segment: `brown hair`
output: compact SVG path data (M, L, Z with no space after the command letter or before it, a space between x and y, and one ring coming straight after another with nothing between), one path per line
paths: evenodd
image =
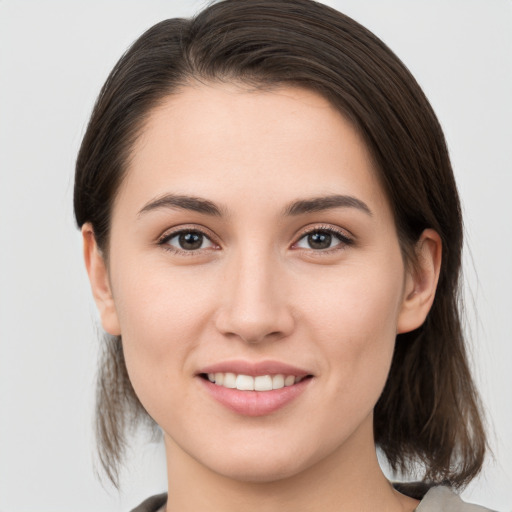
M225 0L210 6L190 20L170 19L157 24L144 33L120 59L101 90L77 158L74 197L75 216L79 226L91 221L98 245L108 257L108 239L112 206L135 141L149 113L162 100L192 80L242 82L253 86L267 88L284 84L301 86L319 93L355 125L365 139L390 202L406 262L414 263L413 246L425 228L434 228L443 240L443 258L436 298L424 325L411 333L398 335L389 377L374 411L375 440L386 456L392 469L404 473L421 465L425 482L443 482L459 487L469 482L482 468L486 443L477 394L470 374L459 315L459 281L462 245L462 223L459 199L443 133L428 100L406 67L379 38L350 18L326 6L309 0ZM147 416L128 379L120 339L107 337L98 379L97 425L100 459L110 479L116 483L128 426Z

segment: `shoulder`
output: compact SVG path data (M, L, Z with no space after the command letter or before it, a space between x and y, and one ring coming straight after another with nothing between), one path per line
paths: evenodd
M481 506L466 503L454 492L449 487L443 486L438 486L430 489L424 496L416 510L418 512L493 512L489 509Z
M167 493L157 495L153 496L147 499L138 506L130 512L158 512L160 508L164 506L167 500Z

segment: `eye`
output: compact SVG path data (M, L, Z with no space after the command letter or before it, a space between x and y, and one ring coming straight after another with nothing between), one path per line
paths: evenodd
M303 249L311 249L316 251L329 252L335 250L342 249L353 243L353 240L347 236L342 232L330 227L322 227L310 231L304 234L294 246Z
M217 247L206 234L199 230L195 229L185 229L164 235L157 243L166 249L178 253L186 253L190 254L203 249L213 248Z

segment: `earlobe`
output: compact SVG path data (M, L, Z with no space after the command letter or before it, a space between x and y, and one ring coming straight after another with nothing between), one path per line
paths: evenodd
M415 247L417 264L407 273L403 300L397 324L397 333L404 333L409 332L421 326L425 320L434 300L441 267L442 253L442 243L439 234L432 229L425 229Z
M85 223L82 227L83 247L84 259L94 299L100 314L102 324L105 331L112 335L121 335L117 312L115 306L105 260L97 244L91 223Z

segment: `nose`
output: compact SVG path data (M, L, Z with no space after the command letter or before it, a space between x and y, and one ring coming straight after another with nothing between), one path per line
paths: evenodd
M235 256L233 261L226 265L221 304L216 317L216 326L219 331L226 336L240 339L247 343L260 343L266 340L276 340L286 337L293 331L295 321L287 292L286 277L278 262L267 255L254 253Z

